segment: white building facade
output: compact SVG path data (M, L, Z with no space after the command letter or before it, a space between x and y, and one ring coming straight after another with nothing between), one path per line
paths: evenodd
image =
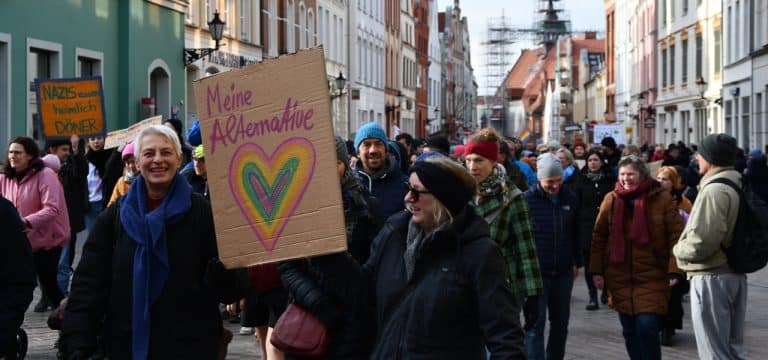
M415 25L413 0L400 0L400 19L401 57L400 62L402 65L402 98L400 102L400 125L401 131L411 134L416 134L416 91L417 71L415 33Z
M349 97L348 85L343 90L336 87L336 77L343 76L346 80L350 76L347 66L349 59L348 47L349 31L347 19L347 0L317 0L317 42L323 45L326 64L326 72L331 99L331 111L334 132L346 140L352 131L350 127L348 108L349 102Z
M635 123L631 117L632 110L631 98L632 76L637 70L634 66L634 59L637 43L631 28L632 5L638 1L631 0L615 0L615 10L614 14L615 18L615 29L614 33L615 39L615 56L614 60L615 68L615 86L614 109L616 109L616 122L626 127L633 128L629 134L635 135L638 132L634 130ZM632 137L625 137L625 143L632 144L638 143L633 135Z
M736 137L739 146L743 148L750 145L751 120L750 116L751 110L752 67L750 35L751 29L750 25L751 9L747 0L724 0L723 5L723 22L725 49L723 60L723 84L724 132Z
M697 143L709 133L721 131L719 98L724 79L722 75L722 38L721 34L722 12L721 2L716 0L686 1L659 0L657 11L658 49L657 86L659 90L655 106L657 118L656 143L666 144L681 141L687 144Z
M262 8L259 1L221 0L189 0L189 4L185 18L185 48L203 48L214 47L208 27L208 22L212 20L215 12L219 12L220 19L226 23L221 42L227 45L212 53L210 57L206 56L186 66L186 100L183 104L184 117L187 123L185 128L189 128L198 117L193 85L193 81L213 74L238 68L261 61L265 50L273 50L277 55L277 46L268 49L265 43L261 29L262 18L267 21L269 34L277 35L277 0L270 1L267 8ZM270 44L276 44L276 39Z
M441 73L442 63L442 54L440 49L440 45L438 21L438 13L437 0L429 0L429 9L428 13L429 17L429 57L428 82L427 86L428 92L428 103L427 124L428 128L427 133L433 133L439 130L441 115L441 94L443 90Z
M752 28L753 40L752 65L752 81L753 113L752 120L754 124L754 143L751 148L759 148L764 150L768 144L768 104L768 0L755 0L754 21Z
M369 122L376 122L386 127L384 115L385 103L384 81L385 71L385 60L384 56L385 42L384 11L384 0L355 0L350 2L349 21L352 28L349 39L350 61L348 65L349 72L350 110L350 138L354 135L360 126Z

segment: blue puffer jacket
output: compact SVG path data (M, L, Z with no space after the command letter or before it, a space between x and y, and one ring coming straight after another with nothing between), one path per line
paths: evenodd
M398 162L393 159L388 157L386 160L386 171L379 175L375 176L370 175L362 170L363 166L359 160L357 164L357 175L360 182L379 202L381 211L381 216L380 223L384 223L384 221L392 215L405 209L404 199L406 191L404 184L407 180L407 176L400 170Z
M541 270L543 276L554 276L566 272L571 272L574 265L581 267L582 263L579 254L580 249L578 234L578 216L579 207L578 200L574 192L567 187L562 187L556 205L551 201L538 184L524 193L531 213L531 219Z

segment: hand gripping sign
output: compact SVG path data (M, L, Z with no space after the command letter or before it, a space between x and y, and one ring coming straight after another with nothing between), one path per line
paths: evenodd
M210 192L220 258L228 268L238 267L342 251L346 249L346 236L338 175L336 169L336 157L322 47L269 60L240 69L208 77L194 83L203 140Z

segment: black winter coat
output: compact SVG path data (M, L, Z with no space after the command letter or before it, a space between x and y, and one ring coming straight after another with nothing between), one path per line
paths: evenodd
M81 154L72 154L61 166L59 173L59 177L63 186L71 230L75 233L77 233L85 229L85 214L88 208L88 189L87 185L88 163L85 157Z
M0 228L3 234L3 238L0 242L0 358L7 351L11 352L15 347L17 331L23 322L25 312L31 301L36 283L36 276L30 244L24 232L24 226L17 210L11 202L0 196Z
M225 272L224 276L210 277L206 270L210 259L218 257L211 209L209 204L201 195L192 193L192 208L179 222L166 225L167 248L170 271L161 295L151 307L151 321L149 359L216 359L222 325L217 303L232 303L242 298L242 288L238 286L233 272ZM66 352L71 353L78 349L95 349L98 325L104 320L104 339L110 359L131 359L131 345L133 261L136 245L119 224L119 201L99 215L83 249L82 257L73 279L63 324L62 343Z
M281 263L278 267L283 285L294 301L313 314L325 324L330 333L330 342L329 351L325 358L330 359L359 359L366 358L369 347L355 330L356 310L360 305L355 302L361 299L345 282L328 275L310 259L309 261L289 261ZM342 192L347 238L348 252L355 261L363 263L367 260L373 238L381 228L376 201L365 189L355 189Z
M490 237L487 223L468 208L465 213L455 217L454 225L438 233L418 254L411 282L407 280L404 257L408 227L412 215L404 211L389 218L375 240L380 244L364 266L360 267L347 256L347 263L337 259L326 261L324 265L352 264L351 268L337 267L334 273L339 276L353 274L350 283L356 278L368 305L357 318L356 324L364 328L359 331L374 330L377 338L371 359L486 359L486 346L493 359L518 359L525 358L522 332L514 298L505 278L505 263L500 250ZM374 329L363 329L369 325Z
M616 178L608 167L604 165L600 170L603 174L602 179L596 182L591 180L586 176L589 171L587 165L582 169L579 180L572 189L576 191L580 206L578 217L579 229L579 238L582 251L589 251L592 239L592 233L599 209L606 194L612 191L616 183Z

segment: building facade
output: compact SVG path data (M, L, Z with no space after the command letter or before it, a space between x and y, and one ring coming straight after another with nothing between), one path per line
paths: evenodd
M721 74L721 8L720 1L662 1L658 3L657 13L658 47L657 89L660 89L656 103L657 126L656 143L667 144L680 141L687 143L696 143L709 133L720 131L719 119L720 107L714 100L719 98L722 81Z
M359 127L368 122L377 122L390 131L390 127L384 116L385 106L385 55L385 0L356 0L349 3L350 9L350 21L354 28L350 32L349 44L351 55L351 59L348 66L350 71L349 88L351 93L350 102L350 124L351 132L348 136L353 137Z
M183 26L186 2L153 0L140 1L100 2L86 9L69 2L43 0L39 1L0 1L0 13L10 15L0 25L0 142L7 144L11 137L22 135L35 137L41 140L37 123L37 104L34 85L35 79L71 78L101 75L103 84L105 118L108 130L120 129L142 119L141 98L156 98L156 113L167 117L172 115L174 105L184 97Z
M400 0L385 0L385 26L386 30L385 47L385 65L386 63L385 76L386 80L385 87L385 103L386 129L390 129L400 124L401 99L403 95L401 91L402 77L402 54L400 10Z
M415 136L422 138L425 136L427 123L431 115L428 106L429 78L430 56L429 39L430 23L429 19L430 0L415 0L414 5L414 9L416 33L416 124Z
M400 129L410 134L415 134L416 130L416 89L417 71L416 54L414 5L412 0L400 0L400 18L401 24L400 28L401 44L402 82L402 98L400 102Z
M753 39L752 66L752 81L753 113L752 120L754 124L753 128L754 134L754 144L751 144L752 148L766 149L766 145L768 145L768 119L768 0L756 0L754 14L755 14L754 21L752 28Z
M324 47L326 66L326 73L331 99L331 113L333 120L334 133L345 139L349 138L352 131L350 127L348 108L349 102L349 97L348 87L339 90L335 81L338 76L349 78L350 74L347 65L349 61L348 43L349 35L349 24L347 20L347 0L317 0L317 14L316 18L317 34L317 42Z
M441 101L443 90L441 73L442 67L442 56L440 42L440 32L438 22L438 15L437 0L429 0L428 20L429 26L428 55L429 57L428 68L427 95L428 93L427 118L428 117L426 134L430 134L439 131L442 105Z

